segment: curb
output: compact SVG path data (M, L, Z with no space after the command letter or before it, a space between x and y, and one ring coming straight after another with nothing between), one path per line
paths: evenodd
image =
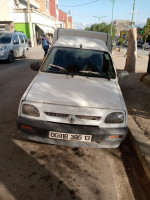
M128 117L128 118L129 137L130 137L133 147L142 165L146 175L150 183L150 142L145 136L141 129L138 127L133 118L130 114Z

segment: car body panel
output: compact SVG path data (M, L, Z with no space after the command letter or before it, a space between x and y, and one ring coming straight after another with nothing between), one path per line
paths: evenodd
M148 49L150 48L150 43L146 43L146 44L145 46L145 42L142 46L143 48Z

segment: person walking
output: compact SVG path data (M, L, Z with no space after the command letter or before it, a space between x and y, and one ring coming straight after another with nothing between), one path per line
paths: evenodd
M44 51L44 59L48 51L49 47L50 44L51 46L51 43L48 38L46 33L43 33L42 42L42 47Z
M147 73L144 73L140 79L140 81L143 81L143 78L148 75L150 75L150 48L149 50L149 54L148 55L149 57L148 62Z

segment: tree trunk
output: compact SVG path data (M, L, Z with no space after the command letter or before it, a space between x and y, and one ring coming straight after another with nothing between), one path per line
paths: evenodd
M127 57L125 66L124 70L128 71L129 72L135 72L136 65L137 53L137 32L136 28L132 28L134 29L130 29L128 33L128 44Z

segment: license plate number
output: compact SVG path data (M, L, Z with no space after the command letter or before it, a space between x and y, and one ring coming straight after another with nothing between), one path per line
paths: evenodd
M65 133L57 132L49 131L49 138L54 139L67 140L82 141L91 142L92 138L92 135L85 135L79 134Z

